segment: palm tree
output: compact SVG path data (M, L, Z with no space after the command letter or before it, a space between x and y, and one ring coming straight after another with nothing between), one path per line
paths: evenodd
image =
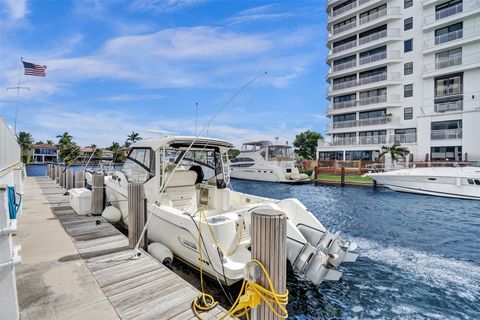
M127 135L127 140L125 141L129 142L134 143L140 140L142 140L142 139L139 134L140 133L137 133L133 131L132 132L130 135Z
M29 163L29 152L33 147L33 139L31 134L27 132L23 131L20 131L17 135L17 141L21 148L22 157L25 163Z
M52 145L54 145L54 142L51 140L47 140L47 144Z
M107 148L110 150L116 152L121 148L120 144L117 142L112 142L112 145L109 147Z
M381 147L381 151L379 156L380 158L388 154L390 155L392 165L393 164L395 164L399 156L400 157L404 157L410 153L408 149L404 147L401 147L400 144L394 143L393 145L389 146L383 146Z
M58 144L61 145L66 145L71 143L73 138L68 132L64 132L62 135L58 135L55 137L59 138L59 140Z

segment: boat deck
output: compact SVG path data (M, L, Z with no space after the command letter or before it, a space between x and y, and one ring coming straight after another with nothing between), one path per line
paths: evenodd
M62 263L74 262L78 267L87 266L82 272L61 273L63 277L77 277L73 280L67 278L65 283L78 282L77 294L80 298L76 301L64 301L78 298L73 296L67 299L69 287L62 287L61 283L56 285L58 292L44 292L50 298L38 301L30 299L29 282L25 282L25 272L28 272L28 278L45 278L45 274L53 271L30 264L18 266L17 270L19 298L22 319L83 319L91 318L114 319L196 319L191 309L191 304L194 297L198 295L199 291L145 252L137 259L131 259L132 250L128 248L128 238L101 217L87 216L78 216L68 205L69 199L55 183L47 177L27 177L25 183L24 212L19 222L19 234L22 234L22 224L32 217L38 216L38 211L50 211L39 213L47 218L39 220L36 228L41 229L45 221L49 224L56 223L58 228L63 228L64 237L56 240L65 241L65 230L77 253L63 256L52 262L51 268L61 267ZM218 319L225 315L225 310L219 307L201 316L206 319ZM35 249L35 238L18 236L18 242L25 247ZM57 251L55 241L50 241L50 248L36 248L41 251ZM68 312L64 312L65 306L74 307ZM22 251L22 256L28 259L28 252ZM43 290L51 291L52 285ZM38 207L32 201L41 202ZM99 306L91 304L94 300ZM82 287L89 289L82 292ZM85 311L90 306L92 310Z

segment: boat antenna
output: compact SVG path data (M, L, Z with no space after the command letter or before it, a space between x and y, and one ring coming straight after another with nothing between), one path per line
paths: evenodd
M197 128L198 112L198 102L196 102L195 105L195 137L197 134Z
M167 178L165 182L161 188L159 194L163 192L169 184L180 164L191 149L198 139L224 109L239 95L247 88L258 79L267 75L267 71L256 76L250 80L238 90L219 108L195 137L177 162L170 175ZM133 251L131 258L139 258L139 247L141 242L145 235L145 233L151 220L153 214L153 210L149 212L148 213L146 221L142 231Z

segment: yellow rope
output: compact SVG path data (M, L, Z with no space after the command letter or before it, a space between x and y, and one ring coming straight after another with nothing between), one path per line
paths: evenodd
M224 256L228 256L232 255L237 251L240 246L240 243L242 234L242 230L241 226L239 226L240 230L240 232L237 230L236 234L238 234L235 248L230 252L227 252L220 243L217 239L214 232L205 215L205 211L204 208L206 207L202 207L200 211L200 221L201 223L202 215L208 227L214 241L217 246L218 247L219 247L222 252Z
M232 318L244 317L249 320L249 312L263 301L276 316L281 319L285 319L289 316L286 307L288 303L288 290L284 293L278 293L276 292L270 277L265 267L259 260L253 259L246 264L255 263L261 268L269 286L269 290L254 282L244 280L238 296L234 303L225 315L219 319L222 320L229 316ZM212 310L218 305L213 296L205 292L203 281L203 266L201 240L201 229L202 217L206 219L204 213L204 206L201 209L199 228L199 235L198 240L200 260L200 281L202 293L193 300L192 308L197 318L203 320L200 314ZM209 224L207 222L215 242L218 243ZM224 250L219 246L222 251Z

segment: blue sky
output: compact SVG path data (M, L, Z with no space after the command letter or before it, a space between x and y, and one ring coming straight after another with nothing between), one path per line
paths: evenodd
M69 1L43 1L3 0L0 4L0 114L13 126L15 107L15 92L3 89L15 85L19 78L22 86L30 86L30 91L21 93L17 130L30 131L36 140L48 140L65 131L69 131L80 145L96 144L107 147L113 141L123 142L132 129L145 137L152 136L148 129L171 131L190 135L195 133L195 102L199 104L198 131L203 127L214 113L244 85L257 77L255 81L238 95L210 125L208 135L234 142L237 146L247 140L279 137L281 141L292 141L296 133L307 129L324 132L327 121L325 117L326 65L325 1L251 1L159 0L105 1L84 0ZM20 57L29 62L47 65L46 78L24 76Z

